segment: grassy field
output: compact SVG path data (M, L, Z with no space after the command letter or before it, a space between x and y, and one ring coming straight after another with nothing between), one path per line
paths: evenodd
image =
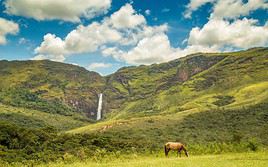
M260 152L258 153L242 153L230 154L214 155L192 156L188 158L184 157L180 158L175 157L174 154L168 158L162 157L138 157L130 159L123 159L111 160L108 162L94 162L90 161L70 163L61 163L41 165L41 167L48 167L46 166L55 167L65 166L70 167L80 167L84 166L93 167L173 167L177 166L190 167L268 167L268 152Z

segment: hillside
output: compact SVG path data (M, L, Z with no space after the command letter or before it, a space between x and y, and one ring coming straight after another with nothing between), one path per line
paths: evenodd
M21 107L38 110L50 113L65 115L72 115L74 112L79 113L90 118L94 119L95 115L98 98L98 95L106 81L97 73L88 71L83 68L77 66L43 60L45 61L0 61L0 102L4 104L16 107Z
M106 88L104 94L108 99L113 99L114 105L105 104L116 108L106 115L107 119L98 123L78 128L68 131L69 134L86 134L98 136L103 140L101 145L105 148L109 147L105 143L112 143L117 146L139 148L146 145L151 151L161 150L163 143L168 140L173 141L181 141L188 144L193 152L205 151L207 146L209 151L221 152L229 148L233 151L238 150L246 150L249 142L261 144L267 146L267 130L268 107L267 103L268 95L268 48L256 48L245 51L232 53L214 54L206 54L200 53L192 55L167 63L156 65L124 68L113 74L107 77L108 88Z
M78 119L95 119L97 109L98 95L103 92L103 115L106 120L122 119L140 117L155 115L164 115L187 111L191 112L200 111L206 111L218 109L237 109L258 104L268 99L268 48L255 48L249 50L231 53L199 53L165 63L159 64L154 64L149 66L127 67L123 68L108 76L104 77L94 72L90 72L83 68L73 65L54 62L45 60L43 61L0 61L0 103L6 106L11 106L15 108L23 108L27 110L35 110L48 113L70 117L81 117ZM15 120L15 116L9 118L2 112L2 119Z
M162 113L174 113L189 110L197 110L202 111L220 108L227 108L232 109L257 104L267 99L268 95L267 89L268 87L268 48L256 48L245 51L230 53L216 54L209 54L199 53L166 63L147 66L124 68L107 77L107 84L104 93L106 97L107 103L105 107L106 111L114 111L112 115L120 118L159 114Z
M165 63L134 67L125 67L110 75L105 77L77 66L49 61L0 61L0 153L1 161L9 162L31 160L45 162L56 161L72 157L82 159L86 156L91 158L95 161L108 157L118 157L122 154L144 154L162 152L163 144L167 141L180 141L186 144L191 154L198 154L232 152L241 152L267 149L268 125L268 48L255 48L249 50L230 53L198 53ZM99 93L103 93L103 117L101 121L95 122Z

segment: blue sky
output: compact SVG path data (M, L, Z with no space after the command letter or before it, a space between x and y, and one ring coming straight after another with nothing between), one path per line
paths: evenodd
M1 0L0 25L0 59L15 60L28 60L32 59L36 60L45 59L75 64L85 67L89 70L93 70L105 75L112 73L121 67L131 65L149 64L165 62L197 52L220 52L238 50L261 46L268 47L268 0L156 0L84 0L80 2L73 0L64 1L46 0L42 3L35 2L31 0Z

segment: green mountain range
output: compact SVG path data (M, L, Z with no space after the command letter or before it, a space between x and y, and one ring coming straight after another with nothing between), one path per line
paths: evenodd
M98 95L103 92L103 115L107 120L113 119L175 113L185 111L203 111L221 108L232 109L254 105L260 103L268 98L268 94L267 90L268 86L268 48L255 48L245 51L230 53L199 53L165 63L147 66L129 67L123 68L108 76L103 77L96 73L74 65L59 63L45 60L43 61L0 61L0 101L2 105L34 110L66 116L75 116L81 119L95 119L98 105Z
M180 141L187 144L192 153L202 153L206 152L219 153L225 151L235 151L256 150L258 145L268 146L267 140L268 136L268 48L254 48L245 51L226 53L198 53L165 63L147 66L125 67L108 76L102 76L95 72L91 72L78 66L45 60L41 61L0 61L0 157L9 162L36 159L44 161L57 160L67 153L76 156L81 153L92 156L101 154L100 150L115 152L119 150L131 150L135 152L157 151L162 150L163 143L167 141ZM96 122L99 98L100 94L103 94L102 113L102 119Z

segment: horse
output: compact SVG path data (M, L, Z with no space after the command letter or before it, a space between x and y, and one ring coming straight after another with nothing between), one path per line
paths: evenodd
M181 158L181 151L183 150L185 154L187 157L189 156L187 151L185 147L182 143L176 142L167 142L164 147L166 157L167 157L170 150L178 151L177 152L177 157L179 153L180 155Z

